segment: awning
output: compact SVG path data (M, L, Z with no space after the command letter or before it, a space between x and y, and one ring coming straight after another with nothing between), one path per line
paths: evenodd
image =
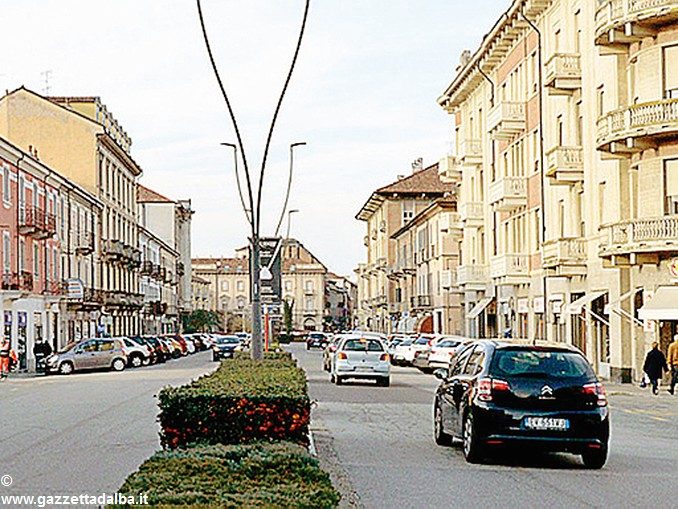
M605 291L597 291L588 294L582 297L567 305L566 309L566 313L576 315L581 314L583 307L587 305L591 302L597 299L606 293Z
M474 319L478 317L487 307L493 299L493 297L485 297L478 302L471 310L467 316L470 319Z
M604 314L610 314L612 308L619 308L619 304L633 295L642 289L640 288L636 288L623 294L616 300L605 305L604 310Z
M664 321L673 320L678 321L678 286L665 286L657 288L651 299L639 310L639 317L643 320L657 320Z

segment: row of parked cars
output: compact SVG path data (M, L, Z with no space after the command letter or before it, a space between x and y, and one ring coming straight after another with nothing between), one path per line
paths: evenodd
M586 357L576 348L568 344L540 342L536 344L519 340L470 339L461 337L424 334L384 336L364 331L337 335L329 340L323 354L323 368L330 372L332 381L338 384L349 378L374 378L388 386L390 378L389 363L416 367L427 373L433 373L440 381L433 401L433 426L435 443L448 447L455 441L461 443L462 453L468 462L481 462L500 450L508 447L551 452L566 452L580 455L586 468L600 469L607 461L610 429L608 404L606 392Z
M86 339L68 344L62 349L44 359L44 372L67 375L77 371L101 369L110 369L116 371L121 371L128 367L139 367L152 364L163 363L169 360L183 357L194 353L211 349L215 360L232 355L236 348L242 348L247 338L243 337L204 333L184 334L173 333L163 335L141 336L100 337ZM236 337L237 343L232 347L222 347L225 343L224 338ZM225 342L230 344L230 340Z

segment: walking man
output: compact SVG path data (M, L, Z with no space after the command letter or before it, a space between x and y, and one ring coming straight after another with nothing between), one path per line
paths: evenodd
M666 358L663 353L659 350L659 346L658 342L652 342L652 349L648 352L644 363L643 370L647 375L651 383L653 394L658 395L658 383L662 376L664 371L668 371L668 368Z
M3 338L0 342L0 380L4 379L8 376L10 369L10 354L11 346L8 338Z
M671 370L671 378L670 387L668 392L673 395L675 390L675 387L678 382L678 334L674 334L673 341L669 346L668 351L668 360L667 358L668 365Z

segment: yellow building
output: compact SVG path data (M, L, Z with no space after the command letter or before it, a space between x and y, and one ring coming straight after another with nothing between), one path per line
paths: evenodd
M4 96L0 101L0 134L24 149L38 154L41 159L65 176L96 196L103 204L100 228L97 238L101 240L99 266L99 278L104 305L100 322L110 334L131 334L139 332L139 311L144 301L138 290L138 270L141 260L138 245L138 234L136 216L137 179L142 172L129 153L131 142L117 122L96 97L62 97L46 98L22 87Z
M420 160L413 165L413 172L409 175L400 176L397 181L374 191L355 217L359 220L365 222L366 232L364 243L366 250L366 260L355 269L358 277L358 303L356 313L360 327L369 330L384 332L390 332L395 330L404 310L397 300L396 291L398 287L395 280L389 277L396 268L397 264L396 241L391 237L437 199L445 197L453 191L453 185L442 183L439 174L439 163L423 169Z
M466 333L475 337L513 336L570 342L583 350L601 374L620 381L639 376L643 355L653 337L666 338L677 329L678 309L664 310L666 299L678 302L669 268L678 253L678 234L673 184L678 118L675 98L675 66L667 65L676 54L678 1L639 2L632 0L514 0L474 53L464 52L454 79L437 102L455 118L455 160L462 175L459 210L464 229L461 258L457 281L465 296ZM638 320L663 317L659 324Z

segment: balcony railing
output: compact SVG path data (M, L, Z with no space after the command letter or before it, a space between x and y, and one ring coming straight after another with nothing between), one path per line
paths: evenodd
M3 273L2 277L2 290L31 291L33 290L33 274L28 271L22 271L18 272Z
M581 88L581 75L580 54L554 53L546 63L545 68L545 75L544 82L551 95L568 95Z
M487 126L489 131L495 139L509 139L525 130L526 124L526 111L524 102L517 102L501 101L493 108L489 112L487 119Z
M490 277L493 279L509 279L509 280L517 278L523 279L529 276L529 256L518 254L508 254L493 257L491 258Z
M465 139L460 143L459 150L459 159L463 165L477 165L482 163L482 141L477 139Z
M106 240L103 245L104 255L110 260L117 260L122 259L124 251L124 246L122 242L118 240Z
M479 227L483 225L484 205L480 202L462 202L459 206L459 213L462 224L467 227Z
M545 242L543 250L543 267L555 271L554 275L569 276L582 275L586 273L587 252L586 247L586 240L582 238L565 238Z
M597 124L597 143L599 150L606 150L612 152L623 152L637 150L634 145L638 145L638 141L644 138L650 138L658 136L674 135L678 133L678 99L666 99L654 102L637 104L614 111L600 118Z
M154 263L150 261L146 260L142 262L140 269L140 274L143 275L149 276L153 273Z
M121 291L102 291L104 305L114 307L120 307L139 308L143 307L144 302L144 298L143 294L132 293Z
M86 231L80 231L75 234L75 249L78 254L85 255L91 254L94 250L94 236L92 232Z
M439 162L438 167L438 171L441 181L445 183L455 183L461 180L461 171L460 162L455 156L444 156Z
M578 146L576 147L567 147L557 146L546 152L547 162L547 169L546 173L547 177L551 178L553 184L559 184L572 185L583 181L584 177L583 148Z
M504 177L490 184L489 191L489 201L497 211L510 211L516 208L527 205L527 181L525 177L519 177L512 176L508 177Z
M484 287L488 282L488 267L484 265L462 265L457 267L457 282L459 286L472 287Z
M678 3L674 0L600 0L595 16L596 38L596 43L601 45L626 44L636 41L648 34L648 30L657 25L674 20L678 14ZM644 30L640 31L635 30L635 24L641 24Z
M56 232L56 219L54 214L47 213L40 208L31 206L26 208L20 215L19 220L19 230L21 234L28 235L40 240L52 237Z
M615 224L601 227L601 240L599 253L601 257L608 257L616 254L649 253L678 253L678 214L659 218L641 219L622 222Z
M410 297L410 304L413 309L425 309L431 307L431 295L418 295Z

